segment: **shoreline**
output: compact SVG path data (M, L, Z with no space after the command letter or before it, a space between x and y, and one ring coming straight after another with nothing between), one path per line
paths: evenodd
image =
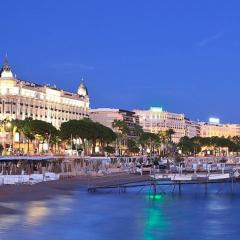
M116 174L111 174L104 176L86 176L88 175L78 176L52 181L42 182L35 184L31 185L27 184L11 185L4 185L0 186L0 216L6 214L18 214L19 212L18 210L12 209L4 206L5 203L12 203L14 202L21 203L33 201L38 201L51 199L60 195L72 195L75 189L82 190L86 190L87 193L87 188L90 183L98 182L100 179L104 181L104 180L112 178L117 178L122 175L123 177L129 174L125 173L120 173Z
M12 185L6 185L0 186L0 203L3 202L12 202L19 201L17 202L26 201L35 201L39 200L48 199L56 195L61 194L65 195L63 194L69 195L77 186L83 188L86 183L86 179L81 177L71 177L73 178L66 179L62 179L54 181L42 182L31 185L26 184Z
M73 195L75 190L84 191L88 192L92 189L103 188L107 185L107 188L113 186L113 185L117 186L122 184L126 184L126 179L129 184L134 183L146 181L150 180L148 175L139 175L123 172L118 172L100 176L92 175L88 175L74 176L70 178L63 178L58 180L42 182L30 185L29 184L7 185L0 185L0 217L4 215L21 214L21 209L13 209L6 204L11 203L24 203L34 201L39 201L50 200L59 196L69 196Z
M5 203L24 203L34 201L49 200L58 196L63 195L72 195L74 190L77 188L82 189L86 186L86 179L81 177L75 177L70 179L63 179L55 181L43 182L31 185L23 184L25 185L6 185L0 186L0 217L3 215L21 214L21 210L13 209L9 207L5 207Z

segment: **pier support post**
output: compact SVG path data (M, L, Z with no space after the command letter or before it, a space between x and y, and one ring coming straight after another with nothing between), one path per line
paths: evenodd
M172 195L173 194L176 186L176 184L174 183L172 191Z
M181 194L181 183L180 180L178 186L179 184L179 194Z
M157 192L156 183L155 181L152 182L153 193L155 196Z
M231 191L233 194L233 185L234 181L233 183L234 179L233 180L234 176L232 174L231 183Z

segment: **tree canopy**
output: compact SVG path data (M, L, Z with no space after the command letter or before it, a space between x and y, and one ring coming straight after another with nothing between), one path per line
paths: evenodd
M240 151L240 138L238 137L228 138L213 136L215 137L198 137L188 138L186 135L185 137L181 138L179 143L178 144L178 148L181 149L183 154L188 155L192 155L201 152L202 148L208 149L215 152L219 152L223 148L228 148L229 151L237 152Z

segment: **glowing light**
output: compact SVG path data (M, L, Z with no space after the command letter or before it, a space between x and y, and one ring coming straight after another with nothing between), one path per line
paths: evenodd
M154 199L158 200L162 199L162 195L156 194L154 195L149 195L145 197L149 199Z
M219 124L220 123L220 119L218 118L211 117L210 119L209 117L209 123Z
M149 206L145 209L145 216L144 233L144 238L142 239L147 240L162 239L161 236L163 232L167 232L169 228L169 224L165 216L164 212L164 208L155 205L156 203L156 202L152 202L153 204ZM164 201L164 196L162 195L157 194L155 195L149 195L145 196L149 199L150 198L156 199L155 198L161 199L162 200L157 202L158 204L162 204Z
M163 108L161 107L150 107L150 111L157 112L163 112Z
M14 135L14 142L19 142L20 138L20 136L19 132L16 132Z
M95 148L95 152L98 153L100 152L100 150L99 146L96 146Z
M36 224L44 220L50 213L49 209L46 205L46 203L42 202L31 202L28 207L25 215L26 221L27 223L32 224Z
M7 122L6 125L7 128L11 128L12 125L11 122Z

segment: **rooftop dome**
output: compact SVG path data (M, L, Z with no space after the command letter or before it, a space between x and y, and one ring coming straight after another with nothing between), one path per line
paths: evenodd
M5 58L3 65L3 66L0 71L0 85L2 85L11 86L16 84L16 79L15 79L11 70L11 68L8 62L7 58Z
M12 70L11 72L11 68L8 62L7 58L5 58L2 69L1 70L1 78L14 78L13 75Z
M88 91L86 86L85 85L83 81L83 78L79 86L78 91L78 95L83 96L84 96L84 97L88 95Z

